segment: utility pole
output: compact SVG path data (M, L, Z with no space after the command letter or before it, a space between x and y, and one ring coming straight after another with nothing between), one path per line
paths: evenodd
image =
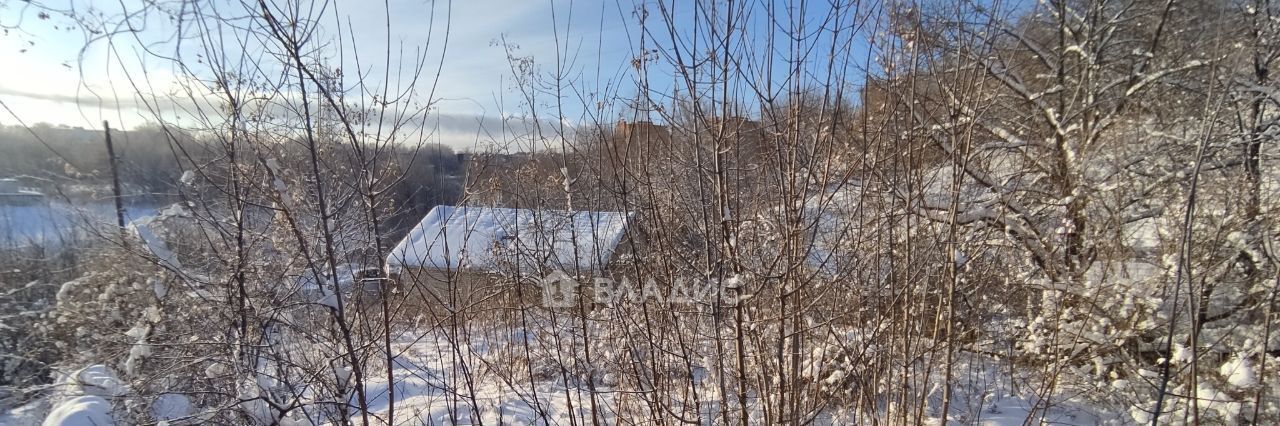
M104 120L103 124L104 128L105 140L111 170L113 197L116 211L117 221L122 237L124 232L125 222L125 209L124 209L118 170L118 162L114 150L111 138L111 131L108 121Z

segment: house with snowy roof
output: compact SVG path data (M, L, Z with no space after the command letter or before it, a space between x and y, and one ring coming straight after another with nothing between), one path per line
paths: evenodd
M437 206L428 213L389 254L386 262L389 275L395 278L401 288L411 291L431 291L425 297L448 301L457 296L471 298L501 290L499 282L535 282L552 274L585 278L606 273L626 249L624 242L633 215L622 212L573 211L466 206Z
M25 188L20 185L20 181L15 178L0 178L0 205L25 205L36 204L44 200L44 194L30 188Z

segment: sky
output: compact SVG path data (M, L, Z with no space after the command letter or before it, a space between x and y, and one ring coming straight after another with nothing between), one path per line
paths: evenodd
M482 148L507 137L504 132L533 126L572 128L584 122L610 122L627 116L618 99L634 99L640 76L632 67L641 45L639 4L647 1L649 29L643 45L656 59L648 69L648 84L669 95L685 89L672 67L674 55L684 55L687 62L708 48L709 30L691 25L695 2L667 1L665 13L648 0L351 0L302 0L303 15L319 15L320 31L314 37L328 66L342 70L349 97L368 101L385 86L394 94L410 79L393 77L413 70L417 58L425 58L410 98L394 98L398 105L418 105L430 99L431 113L419 126L430 140L460 149ZM194 86L209 87L196 80L211 74L198 34L221 39L216 48L229 55L257 50L237 46L266 42L254 36L267 30L245 31L245 13L259 13L256 0L157 0L62 0L0 1L0 62L6 69L0 84L0 125L47 123L97 129L107 119L117 128L131 128L162 120L182 126L219 109L209 95L183 91ZM735 18L748 22L746 35L732 48L734 56L760 55L736 77L741 81L768 81L766 65L789 70L788 52L766 50L764 42L770 31L785 41L784 26L768 20L758 9L771 8L786 21L804 23L804 78L821 84L825 72L858 72L872 67L867 40L877 33L874 27L857 27L858 37L830 37L822 29L840 27L847 31L860 22L848 8L832 13L829 0L808 2L802 10L788 0L752 2L754 9ZM543 82L520 85L508 53L517 58L532 57L537 74L545 79L560 70L574 90L558 94ZM676 16L672 31L689 40L701 39L699 46L664 44L660 12ZM518 86L539 89L531 106ZM353 83L362 75L373 89L362 94ZM793 81L777 76L773 90L782 90ZM616 106L603 114L590 106L611 102ZM267 88L288 99L293 89ZM223 18L198 20L191 5L199 5L201 16ZM266 0L276 8L292 0ZM390 73L384 59L391 48ZM108 32L88 32L88 28L105 28ZM702 7L718 7L718 2L705 2ZM264 76L278 70L258 69Z
M382 3L359 0L337 0L326 4L322 24L324 33L332 39L341 26L345 46L330 51L352 51L351 46L358 46L362 55L360 67L349 54L329 60L339 64L350 79L352 69L361 69L376 84L381 83L387 46L387 21L390 17L393 73L412 67L418 54L427 57L421 79L435 80L438 67L438 83L419 82L416 96L433 98L435 108L427 125L436 129L433 139L461 149L485 140L484 133L500 132L502 117L520 116L527 107L515 89L505 41L517 56L533 56L543 70L553 66L558 40L565 57L572 57L578 80L596 80L597 71L616 75L629 59L627 35L633 5L629 2L489 0L461 1L389 0L384 8ZM157 55L184 49L189 63L196 43L188 41L185 49L174 48L176 29L194 32L194 24L177 25L155 9L129 20L139 31L106 37L86 32L84 28L120 22L122 14L144 10L143 4L128 0L47 0L34 5L18 1L0 2L0 64L4 64L6 78L0 79L0 99L8 109L0 109L0 125L47 123L96 129L106 119L116 128L130 128L154 122L156 118L135 93L167 94L181 86L185 73ZM219 12L231 17L244 11L243 3L225 0L214 3ZM182 11L182 2L162 3L171 11ZM163 117L181 122L183 114L171 113ZM192 108L190 96L180 96L188 109ZM144 82L150 87L134 88L136 82ZM89 26L77 25L76 20L91 22ZM558 31L548 29L554 18Z

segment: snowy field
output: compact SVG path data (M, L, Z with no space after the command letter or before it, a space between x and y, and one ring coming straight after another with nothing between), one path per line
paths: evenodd
M92 230L113 225L115 221L114 204L107 202L91 202L80 204L70 204L60 201L49 201L44 203L29 205L0 205L0 247L9 248L17 248L35 245L46 247L59 247L93 234ZM126 221L150 215L155 213L156 206L148 204L136 204L126 207Z
M409 333L392 344L397 357L389 382L385 370L365 372L369 424L388 425L544 424L549 425L591 424L593 410L604 424L623 424L637 421L634 393L621 391L615 374L608 371L623 368L622 364L593 366L586 375L566 371L578 368L538 354L562 350L546 347L557 341L543 332L492 331L458 344L446 332ZM1072 402L1057 402L1047 409L1035 405L1036 398L1025 384L1020 393L1010 382L1007 369L1002 369L999 362L977 355L959 354L950 412L945 423L992 426L1019 425L1038 419L1053 425L1091 425L1115 422L1116 416L1099 414L1099 409ZM132 390L110 367L95 364L60 377L47 397L0 415L0 424L17 426L54 425L71 426L116 424L114 413ZM147 411L162 424L204 424L217 419L216 410L236 409L245 412L258 423L295 426L331 424L320 411L325 404L310 398L304 388L292 401L278 400L282 383L265 373L244 381L238 391L242 403L236 407L200 407L193 401L197 396L171 392L154 397ZM872 421L914 419L917 414L911 407L905 414L886 404L876 413L865 413L839 407L824 409L813 418L811 424L824 425L863 424ZM736 397L718 398L714 384L704 375L690 381L672 380L670 385L683 386L702 395L698 424L721 424L721 408L736 405ZM929 390L930 403L919 418L923 424L943 424L938 411L941 404L941 388ZM757 398L747 399L753 424L763 424ZM689 410L690 401L667 397L672 410ZM364 424L352 395L350 423ZM527 370L540 379L531 384L517 378ZM284 414L271 407L286 403L297 407ZM395 419L389 423L390 393L394 393ZM273 405L257 399L272 394ZM533 354L528 360L519 358L522 353ZM210 377L219 372L211 366ZM599 355L604 359L614 354L606 353Z

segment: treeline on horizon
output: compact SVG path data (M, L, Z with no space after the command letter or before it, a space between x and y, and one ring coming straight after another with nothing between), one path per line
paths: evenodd
M102 130L38 123L30 126L0 124L0 178L18 178L22 186L34 188L56 198L109 200L111 196L110 162ZM153 125L145 125L129 130L111 129L114 150L117 156L123 197L131 201L154 203L174 202L182 198L181 189L183 173L225 161L215 140ZM457 203L462 193L465 176L465 164L452 148L440 144L395 146L393 155L400 179L390 193L398 214L407 217L420 216L436 205ZM302 156L305 148L300 142L294 148ZM199 191L217 191L216 185ZM208 195L191 193L189 188L187 196Z

